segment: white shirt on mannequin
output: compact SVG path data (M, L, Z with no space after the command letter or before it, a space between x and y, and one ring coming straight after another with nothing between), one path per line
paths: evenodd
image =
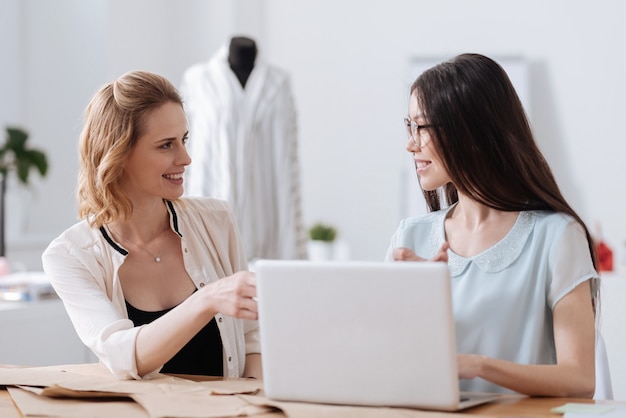
M296 113L288 75L282 70L269 66L258 59L247 81L244 89L228 63L228 48L224 46L207 62L194 65L183 74L181 89L190 126L188 149L193 160L186 173L185 195L208 196L226 200L231 204L240 228L248 258L273 258L288 259L305 258L306 242L301 219L299 173L299 161L297 147Z

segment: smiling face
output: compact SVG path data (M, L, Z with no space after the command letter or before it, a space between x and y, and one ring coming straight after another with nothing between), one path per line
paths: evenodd
M420 147L411 139L408 140L406 147L407 151L413 154L416 170L422 189L428 191L435 190L439 187L451 182L450 176L442 163L441 159L432 141L433 129L427 128L420 131L425 145ZM419 105L415 91L410 96L409 111L409 118L418 125L426 125L430 123L425 117L423 112Z
M147 115L142 125L142 132L123 166L124 173L120 185L125 194L135 203L147 199L162 199L173 200L179 198L183 192L183 175L186 166L190 164L191 160L185 146L188 130L184 112L180 104L169 102L157 108Z

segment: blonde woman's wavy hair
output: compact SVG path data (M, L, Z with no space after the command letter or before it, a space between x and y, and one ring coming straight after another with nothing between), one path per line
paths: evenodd
M164 77L144 71L132 71L105 85L95 94L85 111L84 124L79 143L79 157L80 163L77 194L79 219L88 219L90 226L98 228L107 223L129 219L133 211L132 201L118 188L123 172L123 165L144 129L144 121L149 113L164 104L171 102L183 105L181 97L175 87Z

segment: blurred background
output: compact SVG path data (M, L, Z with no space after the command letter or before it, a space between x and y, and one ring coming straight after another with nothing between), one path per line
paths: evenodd
M48 242L77 220L75 194L77 167L77 143L85 105L100 86L131 70L140 69L160 73L179 86L183 72L194 63L206 61L234 35L253 37L259 48L259 58L290 73L298 117L303 215L306 226L321 221L334 225L348 257L359 260L381 260L400 218L424 210L411 168L402 119L407 114L408 88L416 75L415 59L442 60L464 52L477 52L497 58L513 57L524 62L527 109L540 146L548 160L566 197L587 223L621 255L626 239L626 198L621 192L626 145L623 123L626 113L626 56L624 52L626 3L618 0L582 1L567 0L510 2L495 0L392 0L376 2L321 0L307 2L284 0L3 0L0 4L0 125L19 125L30 132L30 144L47 152L50 168L45 179L34 175L30 189L10 185L7 195L7 255L31 270L41 269L40 255Z

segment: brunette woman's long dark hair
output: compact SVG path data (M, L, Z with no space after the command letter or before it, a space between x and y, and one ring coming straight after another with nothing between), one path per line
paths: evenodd
M431 146L435 146L452 181L441 190L423 191L428 206L431 211L441 209L443 203L452 204L458 201L458 191L489 207L504 211L544 210L568 214L576 220L585 230L593 263L597 270L597 261L592 238L586 225L564 198L544 157L538 148L521 102L508 76L501 66L490 58L477 54L463 54L426 70L413 84L410 93L416 95L420 107L435 133ZM594 307L598 300L597 284L594 279L592 287Z

